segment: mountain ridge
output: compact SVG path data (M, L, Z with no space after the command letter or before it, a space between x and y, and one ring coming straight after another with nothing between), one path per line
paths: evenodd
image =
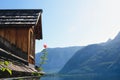
M42 66L45 72L50 73L57 73L65 64L74 54L77 50L81 49L83 47L77 46L73 47L75 46L71 47L67 47L61 48L62 47L56 48L47 48L48 56L47 58L49 59L45 62L47 63ZM36 54L36 65L39 66L40 59L41 53L42 52Z
M100 74L105 73L120 73L120 61L119 63L120 57L120 31L117 36L112 40L103 44L95 44L89 45L80 50L78 50L75 54L65 65L61 70L59 73L66 74L78 74L83 73L81 74L86 73L102 73Z

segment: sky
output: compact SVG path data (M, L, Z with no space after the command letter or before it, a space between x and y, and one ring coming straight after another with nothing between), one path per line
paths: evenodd
M42 18L43 39L41 40L36 40L36 53L41 51L43 48L43 44L47 44L49 48L59 47L78 46L84 46L90 44L99 43L107 41L109 38L113 39L117 34L120 30L120 4L120 0L0 0L0 9L43 9Z

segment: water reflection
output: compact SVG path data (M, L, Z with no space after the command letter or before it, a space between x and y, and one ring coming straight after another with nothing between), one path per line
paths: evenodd
M116 75L108 75L110 76L103 75L105 76L101 75L103 76L95 75L50 75L46 76L41 77L41 79L39 80L120 80L120 76Z

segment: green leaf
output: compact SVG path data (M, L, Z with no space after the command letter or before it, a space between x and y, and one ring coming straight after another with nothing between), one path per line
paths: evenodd
M49 60L46 58L44 58L44 60Z
M41 56L41 59L45 58L43 57L45 56Z
M39 70L42 71L43 69L44 68L40 67Z
M46 64L46 62L42 62L42 64Z
M0 69L0 70L4 72L5 71L7 71L11 76L12 74L12 70L9 69L8 66L10 63L9 61L2 61L4 62L0 62L0 64L4 65L5 66Z
M42 53L46 52L46 49L44 49L43 48Z
M11 70L7 68L6 70L7 70L10 75L12 75L12 71Z
M7 68L2 68L0 69L4 72L6 69Z
M5 61L4 63L7 67L9 65L9 61Z

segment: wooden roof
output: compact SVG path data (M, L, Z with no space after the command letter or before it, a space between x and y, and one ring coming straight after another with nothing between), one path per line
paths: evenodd
M41 17L42 17L41 13L42 15L42 10L40 9L0 9L0 27L14 27L12 26L17 27L29 27L34 26L35 30L36 39L42 39L42 25L41 20L42 22Z

